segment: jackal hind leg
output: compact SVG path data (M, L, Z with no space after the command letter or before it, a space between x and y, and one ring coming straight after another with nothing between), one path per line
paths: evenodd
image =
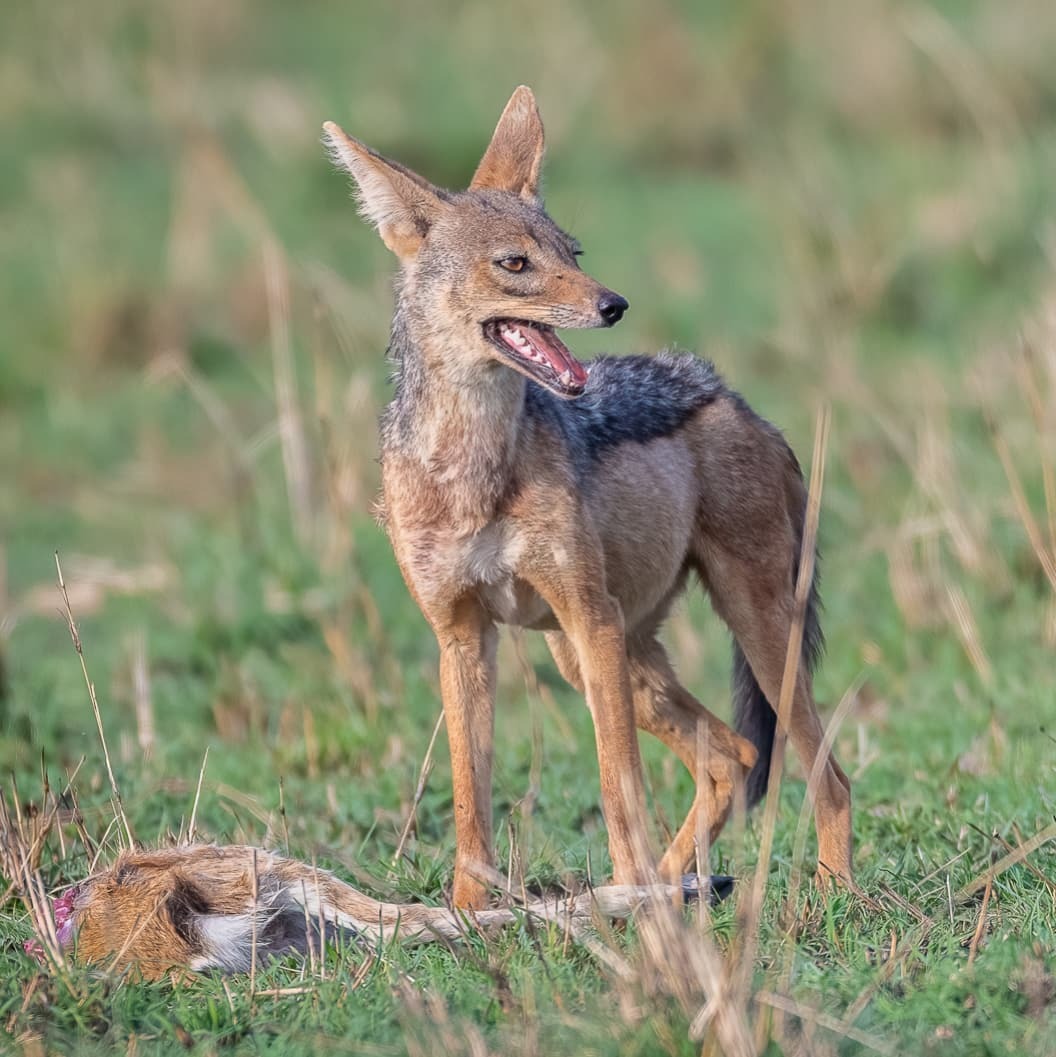
M678 680L662 645L652 635L628 640L628 654L636 727L657 738L681 760L697 783L693 804L660 862L658 872L664 880L676 883L687 868L693 868L698 840L714 841L730 813L736 789L756 759L755 748L704 707ZM561 674L575 689L584 690L578 660L569 640L560 632L546 634L547 641Z
M733 632L765 697L775 709L779 702L794 605L794 594L791 561L760 553L751 560L736 557L715 547L707 562L707 579L714 607ZM812 795L818 842L818 880L834 878L853 886L851 806L850 781L829 750L818 766L817 781L808 792ZM799 666L787 732L807 777L811 776L824 745L824 731L814 700L811 674L805 660Z
M660 862L659 872L665 880L676 881L687 868L695 867L697 844L715 841L730 814L736 792L757 757L754 747L713 714L680 683L664 648L654 636L631 641L630 661L636 718L639 728L654 736L674 752L694 778L696 790L691 808Z

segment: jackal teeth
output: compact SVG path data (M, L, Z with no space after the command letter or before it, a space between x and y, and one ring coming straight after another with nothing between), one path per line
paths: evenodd
M496 319L484 323L484 336L499 348L530 377L562 396L577 396L583 390L587 373L572 359L571 355L556 336L552 327L541 323Z
M530 348L530 342L518 328L508 327L503 329L503 336L508 338L520 348Z

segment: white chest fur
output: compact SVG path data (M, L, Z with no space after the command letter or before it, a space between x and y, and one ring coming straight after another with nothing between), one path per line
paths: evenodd
M496 622L528 627L550 626L552 622L549 607L527 583L517 575L523 549L523 541L508 522L496 521L471 534L446 533L440 538L433 537L431 548L420 550L415 570L416 587L423 596L439 591L448 596L453 588L459 592L473 590Z

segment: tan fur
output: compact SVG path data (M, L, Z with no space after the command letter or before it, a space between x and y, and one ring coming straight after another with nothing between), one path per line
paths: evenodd
M500 188L528 199L534 199L537 195L544 149L543 128L533 95L528 88L522 86L516 89L499 119L493 139L479 165L470 185L471 189L482 188Z
M636 726L663 740L700 781L693 807L658 867L664 879L674 879L690 864L697 838L715 839L728 815L743 774L756 760L756 749L703 707L678 681L655 634L691 569L700 575L718 611L732 628L768 700L777 701L792 613L792 574L803 485L791 454L724 397L704 407L676 431L645 443L615 445L592 469L588 488L580 491L561 438L523 412L526 369L499 356L482 334L482 322L506 317L554 327L599 326L603 286L580 270L566 243L543 235L524 203L536 201L543 148L542 125L530 90L515 91L475 175L469 195L453 196L375 154L331 124L325 126L333 154L357 182L364 210L402 262L401 300L425 382L415 391L414 433L382 441L384 519L404 579L438 638L443 701L452 756L456 842L454 901L459 907L484 907L492 858L491 779L497 622L544 630L562 673L585 694L592 715L614 878L619 883L641 883L656 876L647 832ZM850 796L847 778L829 755L815 801L822 871L851 880ZM823 743L808 673L801 671L788 733L808 772ZM512 286L495 259L512 254L531 256L531 269ZM737 488L707 487L732 477Z

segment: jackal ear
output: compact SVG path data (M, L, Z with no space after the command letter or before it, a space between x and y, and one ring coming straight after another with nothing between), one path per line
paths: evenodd
M401 259L411 258L417 253L429 230L444 207L448 195L407 168L383 157L348 135L336 123L328 122L324 124L324 142L335 165L352 176L361 213L376 226L387 247Z
M527 200L533 200L537 197L544 150L544 130L534 96L530 88L522 85L514 91L500 118L490 143L472 179L470 189L494 189L512 192Z

